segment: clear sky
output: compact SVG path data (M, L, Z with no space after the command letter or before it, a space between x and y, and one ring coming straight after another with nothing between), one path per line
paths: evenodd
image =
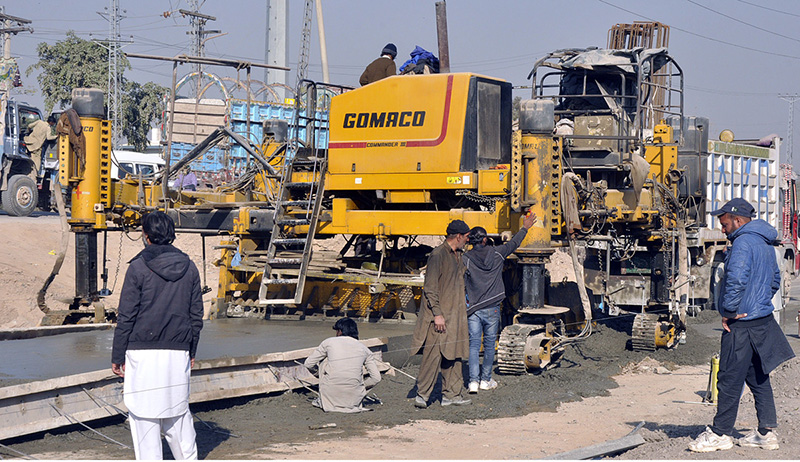
M738 138L759 138L774 132L783 137L786 148L789 105L780 95L800 93L800 2L791 0L571 0L559 2L540 0L448 0L447 6L451 67L452 72L469 71L505 79L517 86L527 85L526 77L536 59L558 48L605 46L608 29L617 23L652 20L671 26L669 51L685 71L686 114L710 117L712 139L724 128L732 129ZM437 53L435 0L322 0L331 82L355 86L362 71L388 41L397 44L399 65L417 45ZM35 32L19 34L12 39L12 55L17 56L23 71L37 61L36 44L61 40L69 29L84 38L107 39L109 24L98 14L110 5L108 0L0 0L7 14L30 19ZM177 13L178 8L189 9L188 0L119 0L126 17L121 24L122 37L133 41L124 51L170 56L190 52L189 20ZM218 18L206 27L228 33L207 42L206 55L264 62L265 47L266 0L201 0L201 12ZM304 0L289 0L289 61L288 84L293 85L299 53ZM150 80L169 87L171 78L171 64L135 59L126 77L142 82ZM322 80L315 15L308 78ZM27 94L19 98L43 106L36 80L22 75ZM800 119L794 121L795 166L800 164ZM526 97L531 90L515 90L515 95ZM191 71L187 65L179 68L181 74ZM254 78L263 78L263 71L254 71ZM169 18L162 14L167 11L176 11Z

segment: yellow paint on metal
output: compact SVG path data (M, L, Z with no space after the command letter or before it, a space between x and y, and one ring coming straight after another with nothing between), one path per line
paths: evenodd
M711 372L710 370L711 378L710 384L711 392L711 403L718 403L718 381L719 363L720 359L718 354L715 354L711 360Z
M451 172L441 173L382 173L360 174L328 174L325 180L326 190L332 191L341 190L388 190L453 189L474 189L476 185L476 175L471 172L460 172L456 170ZM293 175L293 181L297 181ZM296 178L303 178L301 175Z
M655 346L659 348L668 348L672 347L675 341L675 324L671 322L659 322L655 330Z
M483 170L478 171L478 194L485 195L505 195L510 188L510 181L511 175L509 166L506 164L502 164L499 169Z
M431 203L431 195L430 191L387 191L385 197L386 203Z
M670 184L667 177L669 170L676 168L677 164L677 147L674 143L673 130L671 126L662 122L654 127L653 138L653 144L645 144L645 159L650 165L650 172L648 177L664 184Z
M530 229L521 246L522 248L537 249L550 249L551 227L554 218L553 211L559 212L560 208L558 188L560 184L560 162L553 162L554 154L560 156L560 139L548 135L532 134L523 134L520 142L522 169L522 192L519 204L537 216L537 224ZM556 223L560 220L556 214Z
M331 127L328 160L329 172L333 175L355 173L359 174L459 172L470 83L475 74L457 73L391 77L336 97L336 104L331 106L330 121ZM338 189L339 183L332 183L329 188Z
M71 170L69 183L72 187L71 217L68 221L73 225L91 225L97 229L105 228L104 208L110 204L110 124L98 118L80 118L86 142L86 150L84 155L83 172L79 171L79 160L74 158L74 153L67 152L60 156L65 162L64 168ZM67 141L67 151L71 151L68 146Z
M381 226L386 235L444 235L447 225L454 219L464 220L470 227L483 226L491 235L510 229L512 221L508 204L498 201L494 212L457 209L447 211L403 210L358 210L355 203L350 199L338 198L333 200L332 222L320 223L318 230L319 234L372 234L378 231L377 226ZM513 231L519 229L518 223L514 221ZM295 227L296 232L302 232L304 227Z

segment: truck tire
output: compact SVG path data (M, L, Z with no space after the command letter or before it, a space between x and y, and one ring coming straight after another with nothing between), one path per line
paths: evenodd
M38 201L38 189L34 180L25 175L15 175L10 178L7 190L2 192L2 209L12 216L29 216L36 208Z

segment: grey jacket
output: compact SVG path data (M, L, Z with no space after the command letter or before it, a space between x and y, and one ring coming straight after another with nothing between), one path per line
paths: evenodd
M506 258L517 249L527 234L527 228L521 228L510 241L500 246L487 246L479 244L464 254L464 261L466 266L465 283L468 303L467 312L468 316L479 310L500 305L506 296L502 275L503 266Z

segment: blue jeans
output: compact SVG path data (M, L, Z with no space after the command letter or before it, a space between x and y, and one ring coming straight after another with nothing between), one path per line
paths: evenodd
M469 382L487 381L491 380L495 351L495 343L500 324L501 306L497 306L483 309L477 311L468 317L469 343ZM483 333L484 356L482 369L480 366L479 355L482 335Z

